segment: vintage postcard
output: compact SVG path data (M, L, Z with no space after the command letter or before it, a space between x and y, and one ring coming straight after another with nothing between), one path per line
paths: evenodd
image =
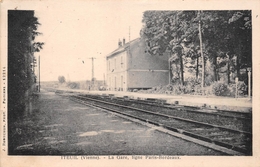
M0 2L1 14L1 56L1 112L0 116L1 132L1 155L0 162L2 167L55 166L175 166L211 166L258 167L260 162L259 113L259 56L260 1L255 0L183 1L154 0L150 1L140 0L133 1L127 0L77 0L73 1L65 0L50 1L46 0L4 0Z

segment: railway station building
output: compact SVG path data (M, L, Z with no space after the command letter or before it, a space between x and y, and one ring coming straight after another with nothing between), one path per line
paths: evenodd
M135 89L148 89L157 86L163 86L169 84L170 73L168 60L170 55L164 55L160 56L152 55L146 51L146 46L145 41L139 38L126 43L124 38L122 42L119 40L118 44L118 48L109 54L108 54L106 58L107 66L107 84L108 90L119 91L131 91Z

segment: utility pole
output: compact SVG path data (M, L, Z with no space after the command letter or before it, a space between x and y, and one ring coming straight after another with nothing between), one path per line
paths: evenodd
M202 40L201 25L201 13L202 12L198 11L199 17L199 35L200 45L200 49L202 61L202 84L201 82L202 86L201 84L202 88L202 94L204 95L205 76L205 69L204 58L202 44Z
M40 56L38 56L38 62L39 60L38 64L39 62L38 67L39 71L38 69L39 75L39 80L38 78L39 82L39 93L40 91Z
M251 96L251 68L247 68L248 72L248 97L250 100Z
M169 55L168 63L169 73L169 86L171 83L171 58L172 52L170 50Z

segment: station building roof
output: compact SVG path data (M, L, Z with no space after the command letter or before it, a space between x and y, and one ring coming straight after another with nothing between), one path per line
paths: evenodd
M134 48L131 48L131 45L135 43L135 42L139 42L141 39L142 38L138 38L136 39L135 39L131 41L126 43L119 47L115 50L106 56L107 59L113 57L122 52L127 51L127 50L129 47L130 46L130 50Z

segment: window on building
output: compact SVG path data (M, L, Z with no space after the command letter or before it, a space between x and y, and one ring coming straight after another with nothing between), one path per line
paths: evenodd
M123 68L123 63L124 65L123 61L123 57L121 55L121 68Z
M108 69L110 72L110 59L108 62Z
M124 88L123 81L123 76L121 76L121 91L123 91L123 86Z

